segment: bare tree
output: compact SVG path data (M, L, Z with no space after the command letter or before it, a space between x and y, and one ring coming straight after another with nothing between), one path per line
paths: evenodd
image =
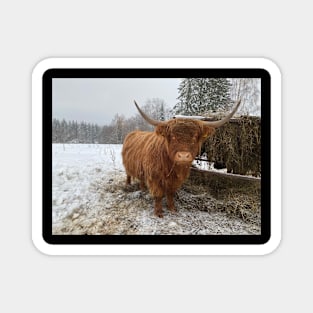
M261 113L261 80L256 78L232 78L230 80L232 85L230 91L230 97L235 100L241 98L241 107L239 108L239 112L246 115L255 115L259 116Z

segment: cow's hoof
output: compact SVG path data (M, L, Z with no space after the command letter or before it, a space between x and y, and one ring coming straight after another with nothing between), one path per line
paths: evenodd
M168 208L170 212L171 211L173 213L177 213L177 209L173 206Z
M159 212L155 212L155 215L160 218L163 218L163 212L157 211Z

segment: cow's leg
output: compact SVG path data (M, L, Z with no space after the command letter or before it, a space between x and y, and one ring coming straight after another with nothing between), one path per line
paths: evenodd
M131 176L129 175L127 175L126 184L127 185L131 184Z
M161 218L163 217L162 204L162 199L164 195L164 191L160 185L148 178L147 185L152 196L154 197L155 201L154 211L155 215Z
M142 180L140 180L140 187L141 191L144 191L145 189L145 182Z
M167 196L167 201L168 209L172 212L177 212L176 207L175 209L174 198L175 193L168 192L166 196Z
M155 203L154 212L156 216L161 218L163 217L162 202L162 197L155 197Z

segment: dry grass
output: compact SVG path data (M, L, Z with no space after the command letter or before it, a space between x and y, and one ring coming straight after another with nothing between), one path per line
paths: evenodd
M261 173L261 119L258 117L249 117L245 116L231 121L231 122L216 130L215 134L207 139L203 145L202 152L206 152L209 161L223 166L227 168L227 172L244 175L248 174L258 177Z
M151 234L171 234L175 235L192 234L204 235L215 234L260 234L260 203L255 195L244 194L232 191L217 198L210 192L210 187L200 184L196 184L189 179L176 194L176 206L178 211L175 215L167 210L165 201L163 202L164 212L164 218L159 218L154 215L154 202L148 191L140 191L138 183L125 187L125 175L116 175L93 183L90 187L92 192L96 192L99 196L97 203L91 207L87 205L79 207L53 227L53 234L127 234Z

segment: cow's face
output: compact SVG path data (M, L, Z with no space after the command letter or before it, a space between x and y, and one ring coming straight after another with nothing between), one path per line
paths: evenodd
M176 119L168 121L166 124L158 125L156 128L156 133L164 137L167 143L167 147L169 158L177 164L191 164L191 163L199 152L202 144L206 137L214 133L214 128L210 127L204 126L202 122L188 119Z

